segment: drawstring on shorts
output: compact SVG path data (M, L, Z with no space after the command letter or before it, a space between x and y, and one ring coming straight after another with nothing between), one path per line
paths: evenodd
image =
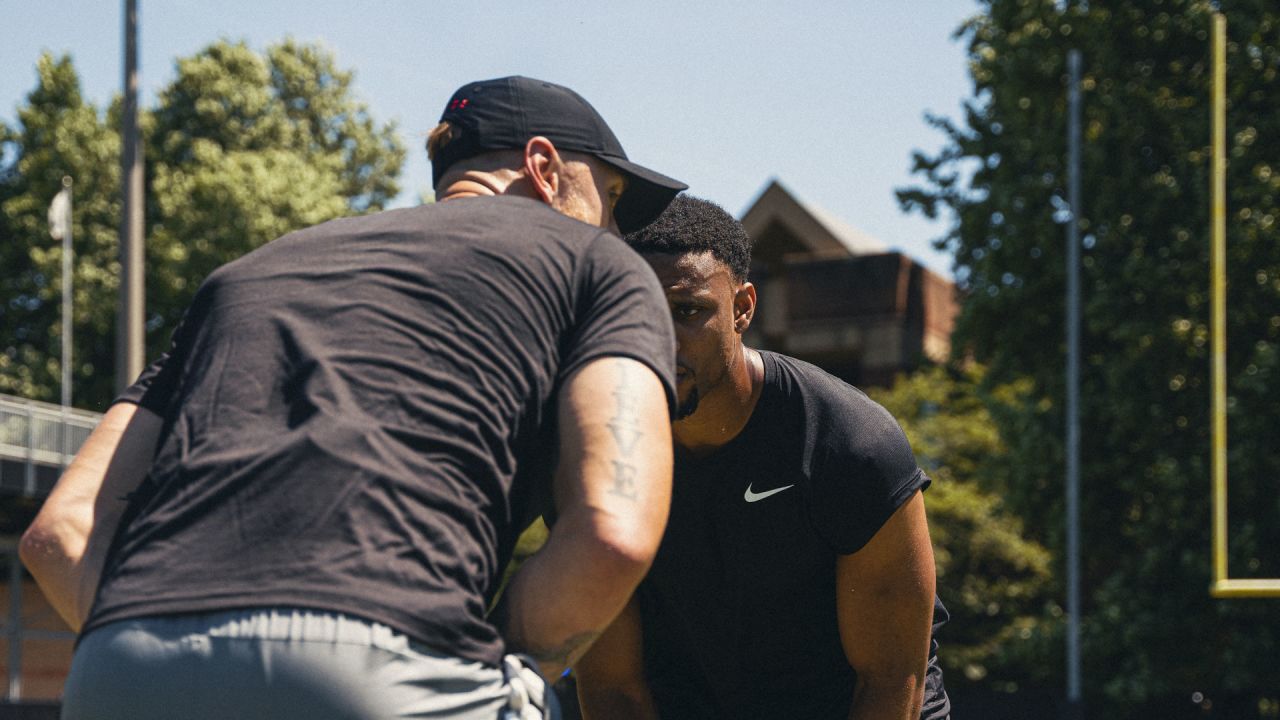
M554 693L538 672L531 658L521 655L507 655L503 658L502 667L504 678L508 686L508 705L500 715L500 720L559 720L558 706L555 700Z

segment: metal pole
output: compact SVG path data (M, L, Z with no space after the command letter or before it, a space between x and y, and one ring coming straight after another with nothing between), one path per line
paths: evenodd
M1228 577L1227 550L1226 373L1226 344L1225 333L1226 311L1226 202L1225 198L1226 140L1225 124L1226 18L1220 13L1214 13L1212 28L1212 126L1211 133L1212 161L1211 206L1211 375L1212 397L1211 405L1212 449L1211 472L1214 498L1213 509L1213 574L1215 587L1225 584Z
M21 673L22 659L22 566L15 548L7 551L9 566L9 585L10 601L6 632L8 647L8 679L6 699L12 702L21 699L22 681Z
M24 478L24 497L34 497L36 487L35 460L35 414L33 405L28 403L24 405L26 426L26 460Z
M70 407L72 403L72 390L71 383L73 350L72 317L73 292L72 275L72 189L73 181L69 175L62 178L63 191L67 199L64 224L65 229L62 240L62 287L61 398L62 407Z
M62 248L62 294L61 383L61 415L59 430L61 464L65 467L70 451L70 434L67 415L72 403L73 317L73 271L72 220L73 182L71 176L65 176L62 180L66 202Z
M1067 699L1075 717L1081 716L1080 589L1079 475L1080 469L1079 385L1080 365L1080 251L1079 222L1081 213L1080 192L1080 116L1081 54L1077 49L1068 52L1068 200L1071 215L1067 227L1067 295L1066 462L1067 582Z
M137 0L125 0L124 98L122 123L123 145L122 162L123 212L120 243L120 260L121 268L119 313L117 323L117 358L116 381L117 391L122 390L134 381L143 368L143 314L144 296L143 273L143 160L137 124Z
M1211 184L1211 375L1212 397L1211 413L1212 553L1213 581L1210 587L1211 596L1217 598L1243 598L1280 597L1280 578L1230 578L1228 571L1228 481L1227 366L1227 289L1226 219L1227 203L1226 173L1227 167L1226 125L1227 21L1223 13L1214 13L1213 18L1212 47L1213 67L1212 75Z

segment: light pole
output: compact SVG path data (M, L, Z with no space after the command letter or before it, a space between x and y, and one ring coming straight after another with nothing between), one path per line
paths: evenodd
M137 74L137 0L124 0L124 100L122 118L122 168L123 212L120 236L120 298L117 325L116 384L118 392L131 384L141 372L143 365L143 314L144 302L143 257L143 159L137 124L138 81Z
M1079 386L1080 364L1080 240L1079 233L1081 209L1080 196L1080 115L1081 53L1074 49L1068 52L1068 199L1070 218L1067 224L1067 296L1066 321L1067 327L1066 478L1067 592L1067 699L1071 718L1083 717L1081 689L1080 618L1081 611L1080 590L1079 471L1080 461Z

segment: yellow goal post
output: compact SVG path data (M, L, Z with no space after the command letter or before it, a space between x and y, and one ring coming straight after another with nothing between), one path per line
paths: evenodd
M1225 136L1226 102L1226 18L1219 12L1213 16L1212 47L1213 64L1212 97L1212 180L1211 203L1211 349L1212 403L1212 549L1213 581L1209 593L1216 598L1241 598L1280 597L1280 578L1244 579L1228 577L1227 509L1226 336L1226 204L1225 192L1226 148Z

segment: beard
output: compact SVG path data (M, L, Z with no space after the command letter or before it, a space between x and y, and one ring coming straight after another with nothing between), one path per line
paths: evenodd
M697 409L699 402L699 393L696 385L690 392L687 398L678 404L676 415L676 421L685 419L693 414Z

